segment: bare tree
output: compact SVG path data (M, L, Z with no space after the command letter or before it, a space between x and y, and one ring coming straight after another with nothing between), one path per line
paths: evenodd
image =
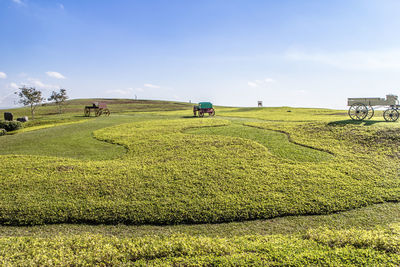
M48 101L54 101L57 106L58 106L58 110L61 115L62 111L62 106L66 104L65 102L68 98L67 94L66 93L66 89L60 89L60 91L59 92L53 91L51 95L48 99Z
M21 88L19 88L20 91L14 93L18 95L20 99L19 99L18 103L22 104L25 106L30 106L31 113L32 117L33 120L36 107L43 102L44 98L42 96L42 92L33 87L28 87L24 86Z

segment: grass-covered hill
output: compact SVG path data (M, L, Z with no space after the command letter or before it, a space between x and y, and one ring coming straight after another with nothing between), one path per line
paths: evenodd
M106 101L111 111L111 117L83 117L83 107L96 100L71 100L61 116L54 105L39 106L36 120L26 123L23 129L0 137L0 247L0 263L16 265L72 265L76 264L199 265L396 265L400 263L398 234L400 189L399 166L400 124L385 122L378 117L368 122L355 122L348 120L346 111L281 107L277 108L246 108L216 107L216 117L193 118L192 104L184 103L119 99ZM28 115L28 109L12 110L18 116Z

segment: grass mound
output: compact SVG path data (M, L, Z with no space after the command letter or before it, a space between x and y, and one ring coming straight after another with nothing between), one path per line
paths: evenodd
M400 197L400 182L397 176L397 158L392 156L398 153L399 143L384 146L380 143L366 145L365 140L378 134L379 128L367 128L354 125L330 126L325 123L311 123L247 122L251 126L289 133L295 142L333 153L333 159L320 162L304 162L277 157L256 141L223 135L197 135L184 133L192 128L219 129L231 124L228 120L206 119L192 119L139 121L97 130L93 133L97 139L124 146L129 150L123 158L98 161L81 161L65 158L37 156L8 155L0 156L0 223L17 225L52 223L88 223L167 224L222 222L267 218L289 215L326 214L385 201L398 201Z
M318 162L328 160L334 158L331 154L311 148L303 146L290 142L290 139L283 133L265 130L253 127L248 127L236 124L222 127L205 127L188 131L185 133L209 135L220 135L238 137L253 140L267 147L270 152L280 157L297 161L310 162Z

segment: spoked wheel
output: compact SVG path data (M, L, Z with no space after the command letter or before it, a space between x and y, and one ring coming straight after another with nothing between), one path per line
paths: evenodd
M96 117L98 117L102 114L102 110L100 109L96 110L96 114L95 112Z
M90 109L89 108L85 108L84 111L84 116L89 117L90 115Z
M203 112L199 112L199 117L204 117L204 113Z
M348 113L349 115L352 120L362 120L366 118L368 114L368 110L367 106L361 103L356 103L350 106Z
M399 112L395 109L388 109L384 111L383 116L385 120L385 121L390 122L394 122L398 120L399 116Z
M367 106L368 112L368 113L366 117L367 120L370 120L374 115L374 110L372 106Z
M109 116L110 114L110 113L109 109L105 109L104 108L103 113L105 116Z
M213 108L212 112L209 113L209 116L215 116L215 110Z

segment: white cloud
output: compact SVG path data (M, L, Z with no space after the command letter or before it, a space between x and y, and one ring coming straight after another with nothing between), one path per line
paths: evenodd
M131 95L133 90L131 89L133 88L129 88L125 90L117 89L113 90L109 90L105 93L112 95L113 94L121 95L124 96Z
M39 80L34 78L28 78L26 83L23 83L23 85L28 86L34 87L38 89L49 90L53 90L60 89L61 87L60 85L50 84L46 84Z
M0 79L6 79L7 78L7 74L3 72L0 72Z
M400 70L400 50L389 50L385 51L350 51L330 53L326 52L314 53L309 53L297 51L288 51L285 56L287 60L298 61L306 61L326 65L345 70Z
M145 86L143 87L152 88L160 88L160 86L147 83L143 85Z
M50 77L58 79L66 79L66 77L60 73L59 72L49 71L45 73Z
M114 95L116 94L122 96L130 96L134 94L136 92L142 92L145 90L142 88L128 88L124 89L121 89L109 90L105 92L110 95Z
M249 80L248 84L249 86L254 87L258 87L258 84L254 82L250 82Z
M253 87L267 87L268 85L268 84L276 82L274 79L270 78L266 78L262 80L258 80L250 81L246 84L248 84L248 86Z
M59 4L59 8L63 10L64 10L64 5L60 3Z
M8 83L8 88L15 90L17 90L19 87L16 83L12 82L9 84Z
M14 92L10 92L12 93L9 93L5 95L0 97L0 104L5 104L12 105L10 104L14 101L10 101L14 99L13 96L14 96Z
M27 5L21 0L13 0L11 1L17 4L18 5L23 6Z
M295 90L291 92L293 95L303 95L308 94L308 91L303 89L298 89L300 90Z

